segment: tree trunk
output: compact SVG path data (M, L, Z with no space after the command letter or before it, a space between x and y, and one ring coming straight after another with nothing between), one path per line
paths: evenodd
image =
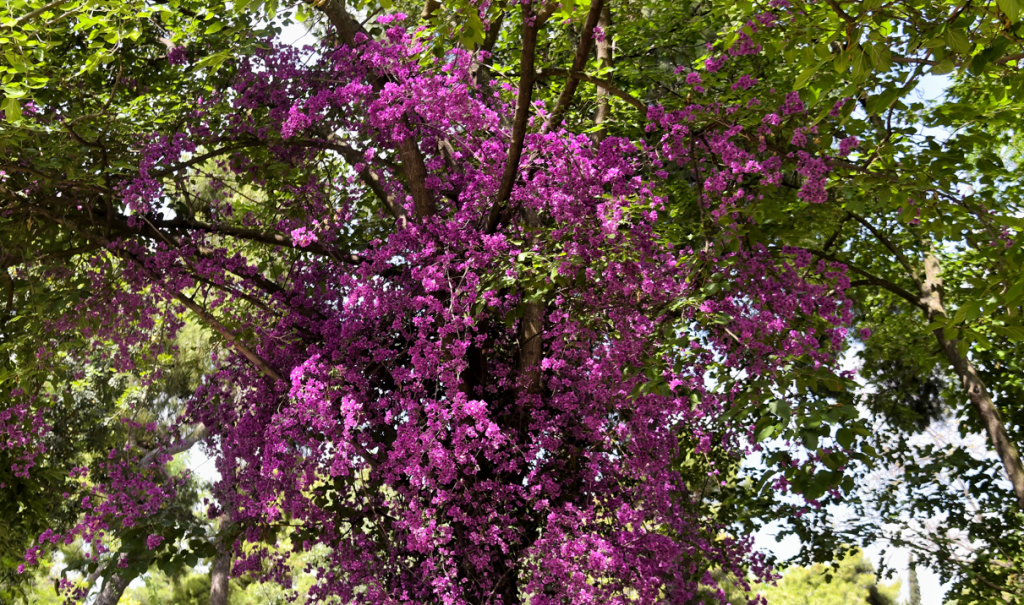
M1000 458L1014 491L1020 508L1024 510L1024 468L1017 448L1010 440L996 407L985 385L970 360L960 354L957 338L947 339L942 328L934 330L934 334L939 344L960 380L967 395L974 409L986 430L990 441ZM925 279L921 285L921 302L929 321L947 317L942 301L942 280L940 274L940 264L935 254L929 254L925 261Z
M612 67L613 63L612 40L610 29L612 24L611 12L607 2L605 3L601 11L597 26L602 30L603 35L602 39L596 42L596 52L598 64L598 76L611 82L611 74L602 73L604 69ZM607 121L611 113L610 100L610 92L598 86L597 93L597 108L594 120L596 125L600 125ZM606 134L603 128L597 132L598 140L603 139Z
M109 578L104 580L100 593L97 596L94 605L116 605L120 599L131 580L131 579L119 574L114 574Z
M216 556L213 561L210 574L211 578L210 605L227 605L228 603L231 562L232 556L230 550L221 550Z
M432 14L440 8L440 2L437 0L426 0L423 8L421 14L421 21L426 21L430 18Z

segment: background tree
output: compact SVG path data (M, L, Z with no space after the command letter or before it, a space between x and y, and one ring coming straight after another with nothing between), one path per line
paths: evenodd
M901 583L877 584L874 567L865 559L863 553L858 551L851 554L837 563L835 567L819 564L808 567L793 566L787 569L776 585L759 587L758 592L764 596L770 605L838 605L842 603L860 603L868 605L894 605L898 600Z

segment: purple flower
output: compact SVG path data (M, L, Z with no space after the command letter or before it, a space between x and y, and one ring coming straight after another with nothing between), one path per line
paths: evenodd
M282 138L286 139L292 137L295 133L304 129L310 126L313 121L299 109L298 105L293 105L289 111L288 118L282 126L281 131Z
M843 139L840 141L838 155L844 157L850 155L851 151L858 146L859 140L856 136L852 136Z
M292 230L290 234L295 244L300 247L305 247L317 241L317 235L304 227L296 229Z
M151 534L147 537L146 544L148 549L153 550L160 546L164 542L164 537L156 534Z
M837 117L846 103L850 98L844 98L837 101L832 108L829 113L829 117Z
M183 46L175 46L169 50L167 54L167 59L170 65L183 65L188 62L187 49Z
M747 74L743 74L731 87L732 90L743 89L741 90L746 90L752 87L758 83L757 79Z

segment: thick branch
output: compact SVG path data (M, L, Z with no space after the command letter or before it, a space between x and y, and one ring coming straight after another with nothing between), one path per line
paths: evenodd
M318 129L313 132L327 142L323 143L314 141L296 141L295 144L302 145L317 145L338 152L352 165L361 164L365 166L358 174L363 183L368 186L375 195L384 205L386 209L396 220L400 227L405 227L408 218L405 208L396 200L394 196L387 193L378 172L370 169L370 163L366 161L363 153L349 146L336 133L330 133Z
M241 354L265 374L279 381L283 381L282 376L265 361L243 343L214 317L185 295L177 291L171 291L172 295L184 305L216 330ZM37 208L36 211L46 216L56 223L61 224L75 232L106 247L111 247L111 241L99 235L88 233L72 221L54 216L44 209ZM124 250L119 253L127 259L135 263L154 278L154 283L158 284L162 281L152 274L151 270L139 259Z
M1010 440L997 408L994 403L988 390L971 361L960 354L957 338L946 339L943 327L933 330L937 341L960 380L968 397L987 433L991 444L1000 458L1011 484L1020 508L1024 509L1024 464L1016 447ZM921 286L921 295L920 304L924 309L927 318L931 322L948 317L944 308L942 300L943 283L940 274L940 265L937 257L930 253L925 260L925 279Z
M543 127L541 132L547 132L559 124L572 101L578 87L579 79L571 73L576 72L583 72L589 56L593 35L593 31L597 23L604 5L603 0L591 0L589 10L585 20L583 28L573 61L569 76L556 104Z
M470 68L474 80L477 84L484 98L491 98L492 92L489 81L490 66L492 62L490 55L497 40L505 17L505 4L504 0L498 4L499 10L497 16L490 24L481 47L474 54L474 58Z
M97 596L94 605L116 605L120 600L125 590L130 582L133 578L125 574L123 569L120 573L115 573L104 580L100 593Z
M213 328L241 354L262 372L269 377L277 381L284 382L284 378L264 360L242 342L218 320L189 297L178 291L171 291L172 295L185 306Z
M415 206L415 215L420 218L435 214L437 209L433 196L426 185L427 172L422 153L412 135L397 143L397 152L402 161L402 168L407 180L407 184ZM343 43L351 48L356 48L355 36L359 34L368 35L363 28L346 9L343 0L328 0L324 1L304 0L308 4L312 4L327 16L336 29ZM381 74L377 74L370 82L376 91L382 90L387 78ZM402 121L409 130L413 130L407 116L403 116Z
M439 0L426 0L423 7L420 17L422 21L426 21L440 8L440 4Z
M860 281L857 285L873 285L881 287L906 300L916 307L921 308L920 300L908 291L892 282L883 278L878 277L870 273L864 269L848 261L842 260L831 254L820 250L810 249L804 249L808 252L822 259L844 265L851 271L861 276L866 279Z
M854 24L856 20L843 10L838 3L834 0L826 0L826 2L841 19L850 24Z
M253 141L239 144L231 145L202 154L196 156L162 170L155 171L149 174L153 178L158 179L213 158L235 151L251 147L258 147L265 146L265 142L259 141Z
M206 427L202 426L192 437L172 446L162 447L158 447L146 453L140 461L139 465L143 467L147 466L152 459L161 454L175 455L186 451L207 437L209 433Z
M321 244L314 242L304 247L297 246L291 237L278 233L225 225L216 225L195 220L180 218L166 220L154 219L150 221L157 228L172 229L200 230L221 235L300 250L320 256L326 256L350 264L360 264L363 259L356 254L346 253L338 253L329 249ZM125 220L119 227L129 229Z
M597 42L596 51L599 75L603 73L605 69L611 69L613 62L613 52L611 40L611 30L612 20L610 8L606 3L601 13L598 24L603 33L602 39ZM598 86L597 95L597 108L594 118L595 125L600 127L607 121L611 114L610 91L606 86ZM596 134L596 138L599 142L606 135L603 126Z
M511 141L499 189L490 210L485 229L487 233L495 232L500 222L502 209L509 201L518 172L529 119L533 85L536 78L535 67L535 57L539 23L540 19L533 11L529 4L523 4L522 47L520 61L520 77L517 95L517 105L513 123Z

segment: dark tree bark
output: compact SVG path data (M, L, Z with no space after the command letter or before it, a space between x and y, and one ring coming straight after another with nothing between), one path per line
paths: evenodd
M612 77L604 75L603 70L613 66L612 39L610 29L612 25L612 18L609 6L606 2L601 11L598 24L603 33L603 38L596 42L596 52L598 63L598 75L610 81ZM610 100L610 92L598 86L597 95L597 108L594 120L596 125L604 124L610 116L611 111ZM602 128L597 135L598 139L603 139L606 131Z
M94 605L116 605L120 599L131 580L131 578L118 574L114 574L109 578L104 580L100 593L97 596Z
M225 549L218 552L217 556L214 558L210 574L211 580L210 605L228 605L230 572L231 568L231 552Z

